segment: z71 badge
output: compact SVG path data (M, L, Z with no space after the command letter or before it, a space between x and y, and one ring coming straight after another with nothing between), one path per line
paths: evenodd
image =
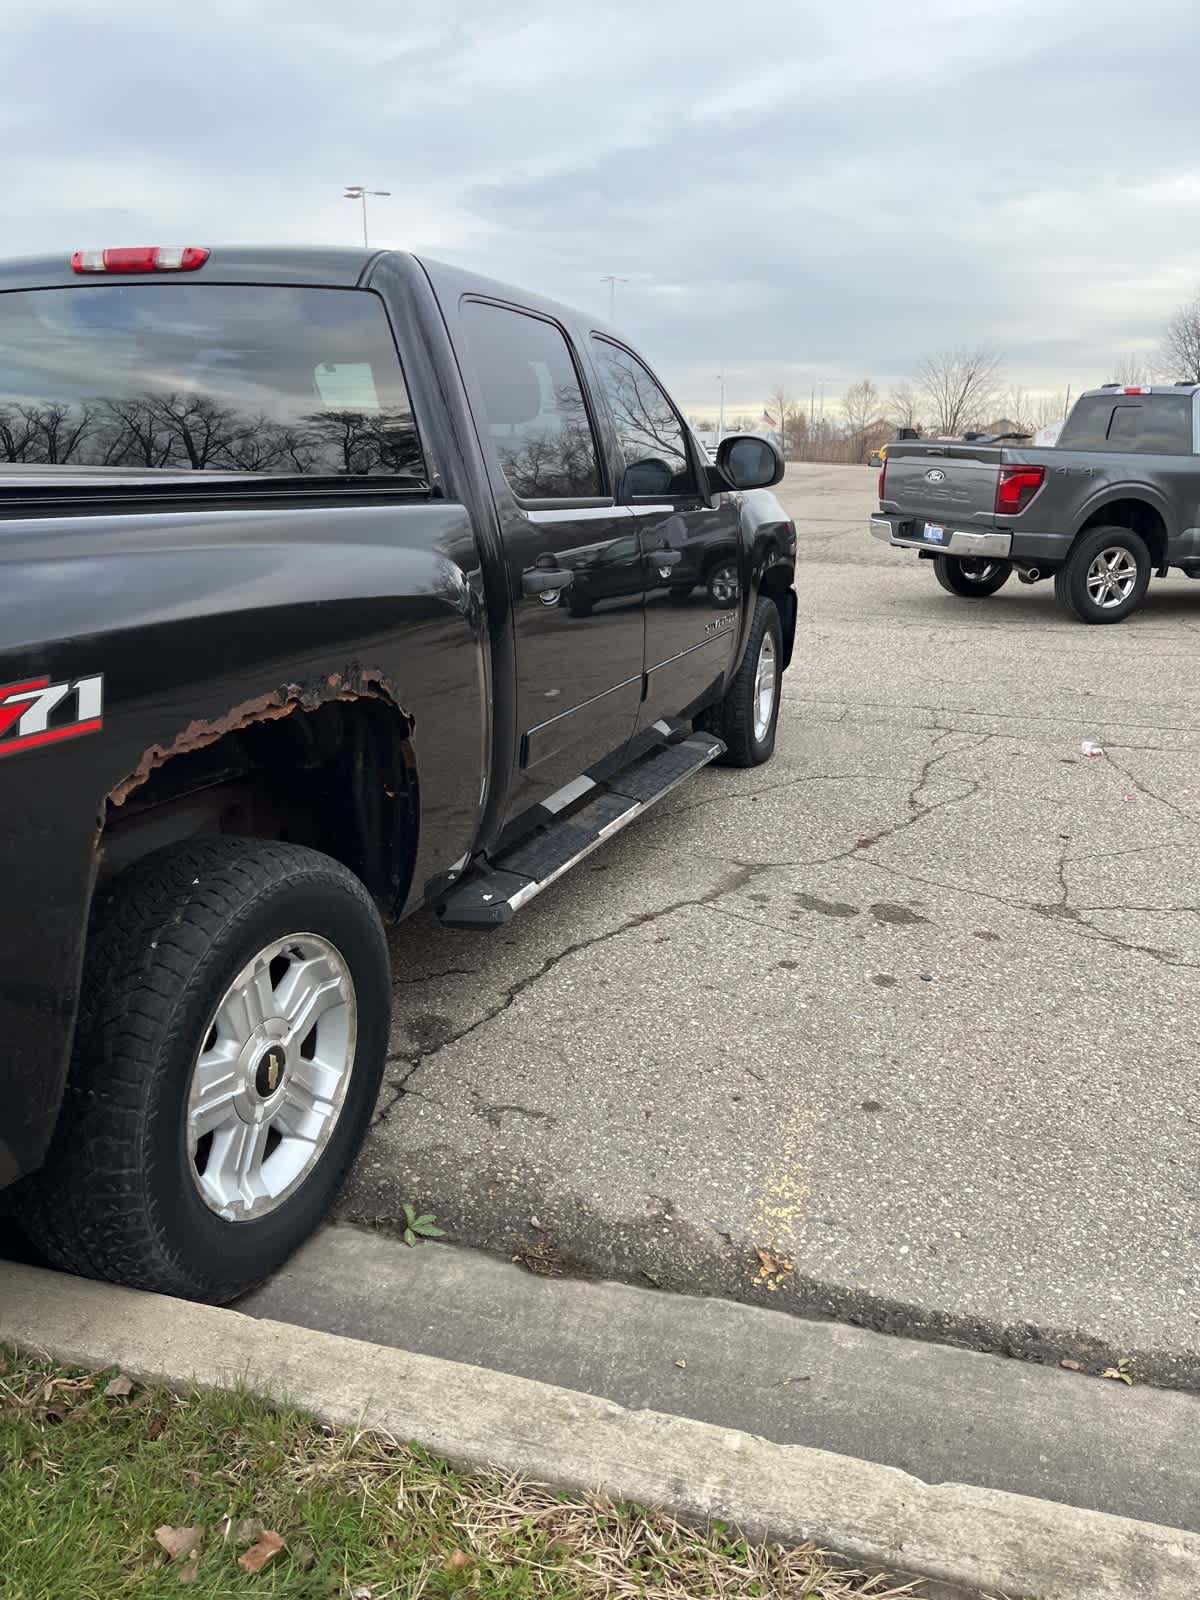
M103 697L103 677L97 675L76 680L53 683L46 677L0 686L0 757L42 745L77 737L100 730L102 723Z

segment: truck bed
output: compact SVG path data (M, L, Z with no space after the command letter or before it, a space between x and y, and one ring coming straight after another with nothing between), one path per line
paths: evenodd
M1050 452L998 444L907 441L889 446L882 508L948 527L989 529L998 526L995 511L997 485L1001 467L1041 463Z

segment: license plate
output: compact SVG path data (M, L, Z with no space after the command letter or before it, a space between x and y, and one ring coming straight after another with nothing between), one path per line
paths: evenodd
M924 538L927 542L937 544L945 544L948 532L944 526L926 522L924 526Z

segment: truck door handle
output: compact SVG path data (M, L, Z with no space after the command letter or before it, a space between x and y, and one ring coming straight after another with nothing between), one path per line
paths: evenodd
M522 576L523 592L528 595L536 595L564 589L572 583L574 575L573 571L564 568L539 566L525 571Z
M652 565L662 568L668 568L677 565L682 559L682 551L664 547L657 550L651 551L648 558Z

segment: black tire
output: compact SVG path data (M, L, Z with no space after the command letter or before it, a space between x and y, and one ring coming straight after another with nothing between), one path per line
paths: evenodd
M34 1244L56 1265L77 1274L218 1304L233 1299L279 1266L324 1217L349 1172L374 1110L387 1049L391 988L387 945L377 910L360 881L335 860L296 845L215 836L187 842L150 855L116 879L97 901L86 951L76 1035L65 1098L46 1164L14 1191L18 1218ZM197 1055L218 1004L242 968L271 942L304 932L331 943L350 975L357 1008L357 1037L344 1101L322 1152L292 1193L260 1217L238 1221L221 1218L202 1197L185 1131L189 1089Z
M1151 558L1147 545L1139 534L1128 528L1112 526L1092 529L1079 536L1064 564L1055 575L1055 594L1058 604L1081 621L1090 624L1108 624L1120 622L1142 605L1151 577ZM1121 552L1133 566L1133 582L1124 598L1110 605L1095 599L1089 589L1089 572L1102 555L1110 550Z
M984 558L963 558L939 554L934 561L936 579L943 589L960 597L983 598L995 593L1007 582L1012 572L1012 562L991 560Z
M756 603L742 660L723 700L697 718L697 726L722 738L727 748L721 764L738 767L750 767L762 764L771 758L775 747L783 674L782 629L779 612L773 601L761 596ZM768 635L774 648L776 667L773 707L761 737L755 730L756 675L759 661Z

